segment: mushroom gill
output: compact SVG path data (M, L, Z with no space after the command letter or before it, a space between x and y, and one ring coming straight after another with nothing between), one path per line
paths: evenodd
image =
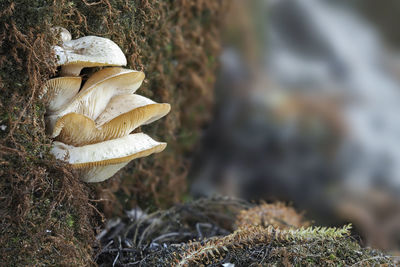
M100 142L121 137L129 134L140 125L150 123L166 115L170 110L170 105L165 103L161 104L156 103L151 100L141 96L132 94L134 95L124 95L113 97L104 112L100 115L96 121L84 115L76 113L70 113L64 116L57 121L51 136L57 140L71 145L78 146Z
M78 76L83 67L110 66L125 66L127 63L126 58L119 46L109 39L95 36L86 36L75 40L68 40L63 42L61 46L55 46L54 50L57 57L57 63L62 66L61 69L61 76Z
M116 139L79 147L76 147L59 142L54 142L51 152L56 158L70 163L72 167L81 170L84 182L100 182L106 180L127 164L134 159L146 156L163 151L166 147L166 143L158 142L154 140L145 134L141 133L135 133Z
M109 103L105 109L95 120L96 126L100 126L112 120L120 115L130 111L134 109L138 109L144 107L150 107L148 108L155 111L146 111L143 108L143 122L140 124L148 124L153 122L161 118L167 114L170 110L170 105L165 103L163 104L158 104L150 99L140 95L136 94L130 95L119 95L112 98ZM157 108L154 107L156 104Z
M52 114L50 113L46 118L47 128L49 133L53 133L56 124L59 118L69 113L78 113L84 115L93 120L97 118L106 107L112 97L123 94L132 94L139 88L143 81L145 76L143 72L120 68L111 68L113 69L110 76L110 71L107 69L99 71L102 75L97 74L97 78L95 82L89 78L87 82L89 82L90 86L84 85L81 90L70 102L57 112Z
M55 113L59 111L62 107L73 99L80 89L81 85L82 77L59 77L50 80L46 82L43 89L43 93L48 95L46 107L48 113Z
M47 94L46 113L46 127L51 137L56 139L52 147L51 152L56 158L67 162L82 173L82 179L87 182L100 182L109 178L133 159L160 152L165 149L166 143L157 142L143 133L130 134L134 129L143 124L148 124L166 115L170 110L170 105L166 103L157 103L147 98L133 93L141 86L145 76L143 72L117 67L111 67L105 68L91 75L81 88L82 77L69 77L78 75L83 67L126 65L126 59L121 50L115 43L108 39L92 36L83 37L72 41L67 30L60 28L54 28L54 32L58 33L63 45L54 47L58 63L61 67L61 75L68 75L68 77L61 77L48 80L42 91Z

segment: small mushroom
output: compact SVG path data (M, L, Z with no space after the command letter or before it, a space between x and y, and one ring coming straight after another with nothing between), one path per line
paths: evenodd
M59 34L60 39L62 42L66 42L72 40L72 37L70 32L66 29L62 27L56 26L54 27L52 27L51 30L54 34Z
M111 71L107 69L102 70L93 78L89 78L81 90L70 103L64 106L61 110L54 114L50 114L46 118L47 127L49 132L52 134L57 121L61 117L69 113L78 113L84 115L93 120L95 120L106 107L112 97L123 94L133 94L140 86L145 76L143 72L119 68L114 68ZM88 81L90 86L87 86Z
M170 110L170 105L166 103L158 104L152 100L140 95L134 94L129 95L119 95L112 98L109 103L106 107L104 111L96 118L95 122L97 127L99 127L112 120L122 114L135 110L139 110L143 113L141 118L142 122L141 124L149 124L161 118L167 114Z
M81 86L82 77L60 77L56 78L50 80L46 82L43 89L43 93L48 95L46 107L48 113L55 113L62 108L65 104L69 103L78 92Z
M125 136L141 125L150 123L166 115L170 110L170 105L165 103L159 104L151 100L139 95L131 94L133 95L122 95L112 98L106 109L95 121L82 114L72 113L67 114L59 119L56 123L54 130L51 136L53 138L57 137L57 140L70 145L79 146L100 142Z
M147 156L151 154L160 152L164 150L167 143L157 142L145 134L141 133L136 133L116 139L79 147L70 146L60 142L54 142L51 152L56 158L67 162L71 164L73 168L82 170L83 180L87 182L100 182L109 178L132 160L138 158Z
M126 58L119 46L109 39L95 36L86 36L75 40L64 41L62 46L54 46L54 50L57 58L58 65L61 65L61 76L78 76L83 67L110 66L125 66L127 63Z
M94 85L99 84L105 81L120 75L127 75L127 73L134 72L138 72L136 71L119 67L107 67L109 68L104 68L92 74L85 83L82 88L82 91L85 91L93 87ZM125 76L121 77L124 78Z

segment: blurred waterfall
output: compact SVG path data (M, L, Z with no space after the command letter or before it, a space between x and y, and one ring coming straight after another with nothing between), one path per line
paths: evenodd
M217 104L214 120L205 134L202 146L191 173L193 195L208 195L219 193L239 196L254 200L259 199L292 201L298 208L306 210L311 217L328 224L344 221L354 222L369 244L382 248L400 248L400 215L400 79L399 56L382 42L377 31L343 1L311 0L257 0L257 7L237 1L238 7L229 24L238 27L234 41L228 44L221 57L221 72L216 86ZM239 12L247 12L247 19L242 18Z
M341 107L341 116L344 120L348 133L347 139L344 144L342 156L344 161L352 161L346 174L346 181L355 183L359 186L368 187L375 183L382 183L400 190L400 120L398 116L400 112L400 86L398 78L388 68L388 60L392 55L384 50L383 45L369 25L362 21L353 13L333 7L324 1L316 0L300 1L284 0L278 1L271 5L270 45L268 51L268 74L277 79L280 84L286 88L313 90L317 94L323 92L339 95L345 102Z

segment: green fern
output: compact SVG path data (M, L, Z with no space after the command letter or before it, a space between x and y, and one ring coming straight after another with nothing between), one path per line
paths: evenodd
M222 260L229 250L242 249L245 247L251 247L264 244L268 244L272 242L281 243L286 243L290 242L303 243L319 240L336 240L344 237L350 235L351 223L341 228L329 227L311 227L296 229L288 229L284 230L276 229L271 226L265 228L258 226L250 226L246 228L240 228L233 233L227 236L214 238L199 242L189 242L180 249L184 250L180 253L174 253L173 265L179 267L202 263L208 264Z

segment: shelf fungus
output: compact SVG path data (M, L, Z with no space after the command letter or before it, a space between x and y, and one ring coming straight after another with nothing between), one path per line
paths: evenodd
M170 105L165 103L161 104L156 103L151 100L139 95L131 94L133 95L122 95L112 98L104 111L94 120L82 114L76 113L69 113L57 120L51 136L57 140L63 142L78 146L100 142L106 140L118 138L129 134L139 126L144 124L148 124L166 115L170 109Z
M135 133L116 139L106 141L99 143L78 147L76 147L55 141L51 151L55 156L57 158L65 161L71 164L73 168L79 169L82 173L83 180L87 182L100 182L105 180L116 173L120 169L126 165L130 161L134 159L147 156L151 154L163 151L167 143L157 142L145 134L141 133Z
M74 40L69 40L64 30L61 34L62 45L53 47L57 58L57 63L61 68L61 76L78 76L83 68L87 67L110 66L125 66L127 62L126 58L119 46L109 39L95 36L87 36Z
M45 83L43 90L44 94L47 94L46 105L47 113L55 113L59 111L63 106L73 99L78 92L81 86L82 78L80 77L59 77L50 80Z
M101 182L111 177L131 160L160 152L166 147L166 143L158 142L143 133L130 134L139 126L151 123L165 116L170 110L170 105L166 103L157 103L143 96L134 93L140 87L145 77L143 72L116 67L105 68L91 75L81 87L82 78L78 76L82 67L125 65L126 59L117 45L108 39L92 36L88 36L75 40L63 39L63 46L55 48L58 61L61 66L61 75L69 75L48 80L42 91L47 94L46 103L47 112L45 118L47 130L51 137L55 139L51 152L56 158L67 162L82 173L82 179L87 182ZM98 62L94 65L84 60L89 59ZM58 50L62 52L64 57L60 57ZM60 30L66 35L66 30L61 28Z
M145 76L143 72L120 68L118 66L101 70L90 77L76 96L67 104L59 108L57 112L49 112L46 121L48 133L54 138L55 136L53 132L57 121L63 116L69 113L78 113L86 116L91 119L95 120L105 108L111 99L112 98L117 95L127 95L132 94L139 88L143 81Z

